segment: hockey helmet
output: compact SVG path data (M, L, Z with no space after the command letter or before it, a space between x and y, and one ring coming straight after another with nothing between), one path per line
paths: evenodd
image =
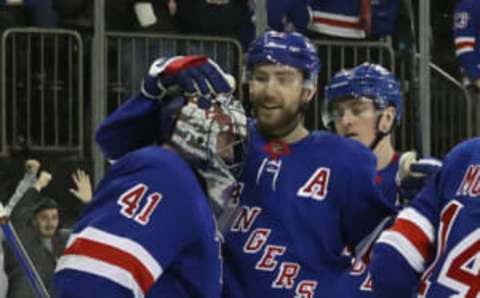
M321 65L316 49L309 39L296 32L286 33L288 32L267 31L252 43L248 50L247 55L246 67L248 72L251 72L255 66L262 64L276 64L288 66L301 70L305 76L305 86L309 88L315 88Z
M323 125L330 128L333 123L334 119L333 103L348 98L354 98L359 99L365 97L371 99L378 110L383 110L388 106L392 106L396 108L396 122L400 122L402 111L402 97L400 89L400 85L393 75L385 68L379 65L366 62L358 66L348 70L342 70L336 73L328 83L325 88L325 95L322 116Z

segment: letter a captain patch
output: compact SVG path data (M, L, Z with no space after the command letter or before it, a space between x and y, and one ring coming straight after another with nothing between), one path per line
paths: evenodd
M320 201L324 199L327 195L328 191L328 186L330 175L330 168L320 167L315 172L303 186L298 190L297 195L303 197L309 198Z

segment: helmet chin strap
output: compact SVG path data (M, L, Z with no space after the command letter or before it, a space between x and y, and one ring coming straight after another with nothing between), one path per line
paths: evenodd
M374 139L369 146L369 147L373 152L381 141L388 135L393 131L395 125L393 123L390 128L387 132L385 132L381 131L379 127L381 119L383 116L384 115L383 112L377 117L375 126L376 130L375 138Z

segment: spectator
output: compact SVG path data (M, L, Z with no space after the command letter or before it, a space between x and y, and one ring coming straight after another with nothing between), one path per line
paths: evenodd
M25 162L25 174L23 178L19 183L14 193L10 198L6 207L5 207L0 202L0 219L4 221L8 220L9 215L12 210L25 193L35 182L35 177L40 165L38 161L30 159ZM8 278L4 269L4 255L3 244L4 238L3 231L0 230L0 241L2 242L0 245L0 298L4 298L7 297L8 283Z
M468 87L472 87L477 93L480 89L480 6L476 0L460 0L455 8L454 21L454 30L456 53L462 71L464 75L464 84Z
M137 21L133 29L137 31L140 30L144 31L144 30L156 32L167 32L171 33L178 32L178 28L175 17L177 6L176 0L133 0L133 7Z
M176 0L176 16L181 33L204 35L225 36L235 38L239 40L244 48L248 47L250 42L253 37L253 26L251 18L251 11L247 0Z
M88 33L92 33L93 27L93 0L52 0L52 5L53 9L59 18L59 25L62 27L74 30L77 30L83 34Z
M307 0L266 0L267 10L267 20L269 28L278 31L285 31L289 32L296 31L303 33L306 33L307 27L310 21L310 14Z
M31 13L32 25L36 27L54 28L58 26L58 17L56 13L53 9L52 0L31 0L32 4L31 5Z
M19 0L0 0L0 32L11 27L15 27L26 26L30 25L30 21L28 13L29 9L27 1Z
M115 20L119 16L123 16L122 24L109 21L110 25L115 26L114 28L129 31L135 31L139 33L175 33L179 31L175 18L176 4L174 0L124 0L119 4L123 4L126 9L116 8L117 16L113 16L114 13L107 14L107 18ZM174 42L167 40L152 40L148 38L122 38L121 43L115 42L116 50L120 52L120 62L121 74L113 73L112 77L117 79L121 86L121 90L125 90L127 94L131 94L138 87L143 76L149 65L160 54L168 56L175 55L176 48ZM120 5L115 1L107 1L107 12L112 8ZM128 29L125 24L129 25Z
M400 0L312 0L311 4L312 10L312 21L309 29L313 32L323 34L345 38L352 38L363 39L370 36L377 37L381 37L394 34L395 26Z
M43 196L41 192L49 183L51 179L51 175L46 171L42 171L32 187L27 190L24 196L13 211L11 215L10 220L17 230L20 238L26 250L49 293L53 296L52 278L57 259L65 247L67 237L67 233L59 229L60 218L59 217L59 207L57 203L54 199ZM35 297L34 293L29 284L19 264L15 259L13 252L7 248L5 260L6 262L5 267L8 277L9 285L7 298L20 298ZM78 189L72 190L83 202L88 203L91 196L91 187L89 187L88 176L83 172L79 170L74 174L74 181Z

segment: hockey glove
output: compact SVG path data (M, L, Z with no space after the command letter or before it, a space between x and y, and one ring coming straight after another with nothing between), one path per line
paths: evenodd
M215 62L204 56L176 56L174 57L157 59L151 66L148 74L144 79L142 83L141 90L144 96L148 98L158 100L163 103L165 96L172 98L178 95L212 97L218 94L229 94L233 93L235 86L235 81L232 76L224 72Z
M420 191L425 185L427 180L440 170L442 166L442 162L440 160L433 158L423 158L417 161L414 154L412 158L411 152L404 153L400 160L400 168L397 173L396 182L398 186L402 205L407 206L411 201Z

